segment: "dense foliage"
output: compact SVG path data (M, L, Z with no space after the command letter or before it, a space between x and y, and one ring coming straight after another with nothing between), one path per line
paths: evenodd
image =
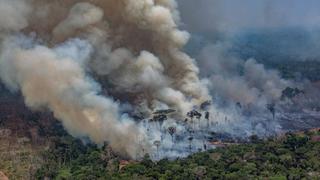
M45 177L56 179L157 179L256 179L320 179L320 145L318 131L295 134L287 133L284 137L278 138L270 138L267 140L260 140L256 137L252 137L252 143L229 146L195 154L183 159L171 160L164 159L158 162L153 162L146 156L141 162L133 162L119 170L119 165L120 159L106 151L106 147L99 148L92 145L83 145L81 142L70 137L64 137L57 140L55 148L48 151L44 154L46 161L45 165L37 171L37 178L41 179Z

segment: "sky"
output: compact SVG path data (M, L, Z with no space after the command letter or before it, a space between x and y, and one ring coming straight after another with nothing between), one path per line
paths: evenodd
M313 28L320 25L320 0L178 0L179 6L184 27L192 32L224 31L225 32L232 31L230 32L251 28L272 28L293 27Z

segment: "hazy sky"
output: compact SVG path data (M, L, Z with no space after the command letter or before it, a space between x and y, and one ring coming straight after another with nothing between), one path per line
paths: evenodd
M182 18L186 28L191 31L197 32L218 30L223 31L235 31L246 28L273 28L293 26L298 26L312 28L320 25L320 0L178 0Z

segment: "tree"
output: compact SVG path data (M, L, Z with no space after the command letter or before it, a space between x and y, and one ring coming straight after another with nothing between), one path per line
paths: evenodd
M169 126L168 131L172 138L173 143L174 141L174 135L176 132L176 127L170 127Z

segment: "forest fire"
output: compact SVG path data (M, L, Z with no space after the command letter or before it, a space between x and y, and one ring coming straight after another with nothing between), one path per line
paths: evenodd
M63 0L52 1L48 0L0 0L0 40L1 44L0 65L0 77L3 84L12 92L23 96L25 105L33 111L43 111L50 112L72 136L101 145L107 142L113 150L125 157L139 160L148 153L154 159L184 157L194 152L203 151L214 147L210 141L213 132L222 136L217 139L227 137L245 139L253 135L265 137L290 129L290 125L286 126L287 119L309 118L313 120L320 116L306 112L314 107L319 90L308 81L298 81L282 78L278 71L267 68L256 60L251 58L243 60L228 52L229 43L213 44L202 49L198 61L192 58L183 50L191 35L180 27L182 23L179 14L178 5L175 0L96 0L89 1Z

